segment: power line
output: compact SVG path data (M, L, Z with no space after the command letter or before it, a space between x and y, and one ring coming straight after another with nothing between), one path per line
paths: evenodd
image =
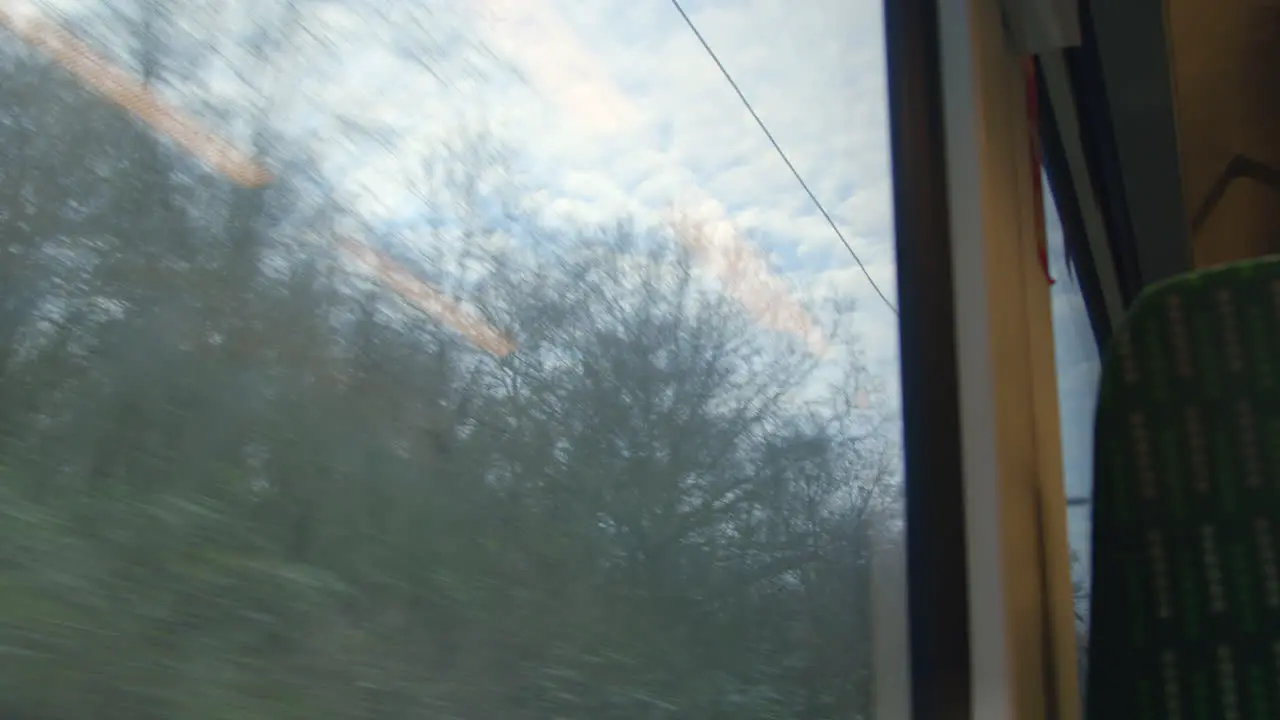
M708 54L715 63L783 161L850 254L875 291L893 313L897 316L898 310L872 278L867 268L838 227L836 223L788 157L722 62L698 29L678 0L671 0L674 6Z

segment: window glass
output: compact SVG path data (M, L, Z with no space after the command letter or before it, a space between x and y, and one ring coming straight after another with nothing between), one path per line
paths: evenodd
M1082 664L1086 649L1090 579L1094 417L1101 369L1099 353L1075 268L1069 264L1064 244L1063 230L1048 183L1042 177L1045 194L1047 243L1050 275L1055 279L1051 293L1056 368L1057 372L1065 488L1068 501L1068 529L1076 603L1076 614Z
M685 4L623 0L8 0L0 8L0 458L0 716L39 718L872 718L872 552L900 538L894 257L881 10L876 0L686 0ZM777 142L776 149L712 57L713 51Z

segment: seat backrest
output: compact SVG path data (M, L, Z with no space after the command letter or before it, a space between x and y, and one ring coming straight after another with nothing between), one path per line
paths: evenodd
M1093 549L1087 712L1089 720L1257 720L1280 717L1280 477L1280 259L1266 259L1198 272L1159 284L1146 291L1114 335L1104 359L1095 433Z

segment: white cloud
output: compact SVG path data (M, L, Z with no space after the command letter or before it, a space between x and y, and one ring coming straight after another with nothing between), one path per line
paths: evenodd
M804 297L837 296L857 300L856 322L873 366L891 375L896 369L896 323L673 7L667 2L536 0L471 0L467 3L348 0L299 4L309 33L297 33L288 52L273 59L281 124L317 149L337 192L369 214L400 215L411 203L422 155L455 135L461 124L482 125L519 154L512 175L553 214L596 222L627 214L655 220L674 205L737 228L736 241L753 243L779 281L764 285L791 288ZM818 197L824 202L881 287L894 298L891 207L880 1L688 0L685 6ZM223 33L226 47L254 16L219 11L196 22L206 34ZM209 67L217 80L202 88L204 106L239 104L228 70ZM382 131L389 143L387 150L351 134L356 126ZM406 20L421 6L432 22L415 25ZM417 42L427 61L416 63L406 49ZM244 52L226 63L252 61Z
M729 220L755 239L792 285L810 285L859 300L865 309L881 302L860 272L842 273L854 264L824 219L819 215L708 56L670 4L615 2L541 4L558 28L555 37L574 46L573 56L591 53L602 72L593 75L594 95L607 104L621 93L637 111L636 123L605 141L583 139L571 126L540 138L545 151L574 166L571 186L593 185L598 196L633 198L643 210L656 212L674 203ZM867 256L877 281L891 294L893 289L890 188L879 2L794 4L776 0L747 2L688 3L691 15L819 198L842 224L854 249ZM877 365L892 367L896 349L896 327L892 313L864 310L867 341ZM540 78L555 74L539 64L558 62L561 53L523 56Z

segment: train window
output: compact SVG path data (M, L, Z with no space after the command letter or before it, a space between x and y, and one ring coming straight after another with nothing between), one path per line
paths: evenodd
M1071 568L1081 663L1087 650L1088 608L1091 548L1091 502L1093 467L1093 437L1094 417L1101 366L1098 348L1089 319L1076 270L1068 262L1064 246L1062 226L1046 179L1044 189L1049 272L1054 280L1051 291L1053 332L1065 487L1068 517L1067 527L1072 560Z
M0 462L0 712L3 717L272 718L873 718L874 645L906 651L905 623L873 623L873 593L903 594L893 573L873 578L873 550L902 543L897 307L883 16L880 1L315 0L7 0L0 4Z

